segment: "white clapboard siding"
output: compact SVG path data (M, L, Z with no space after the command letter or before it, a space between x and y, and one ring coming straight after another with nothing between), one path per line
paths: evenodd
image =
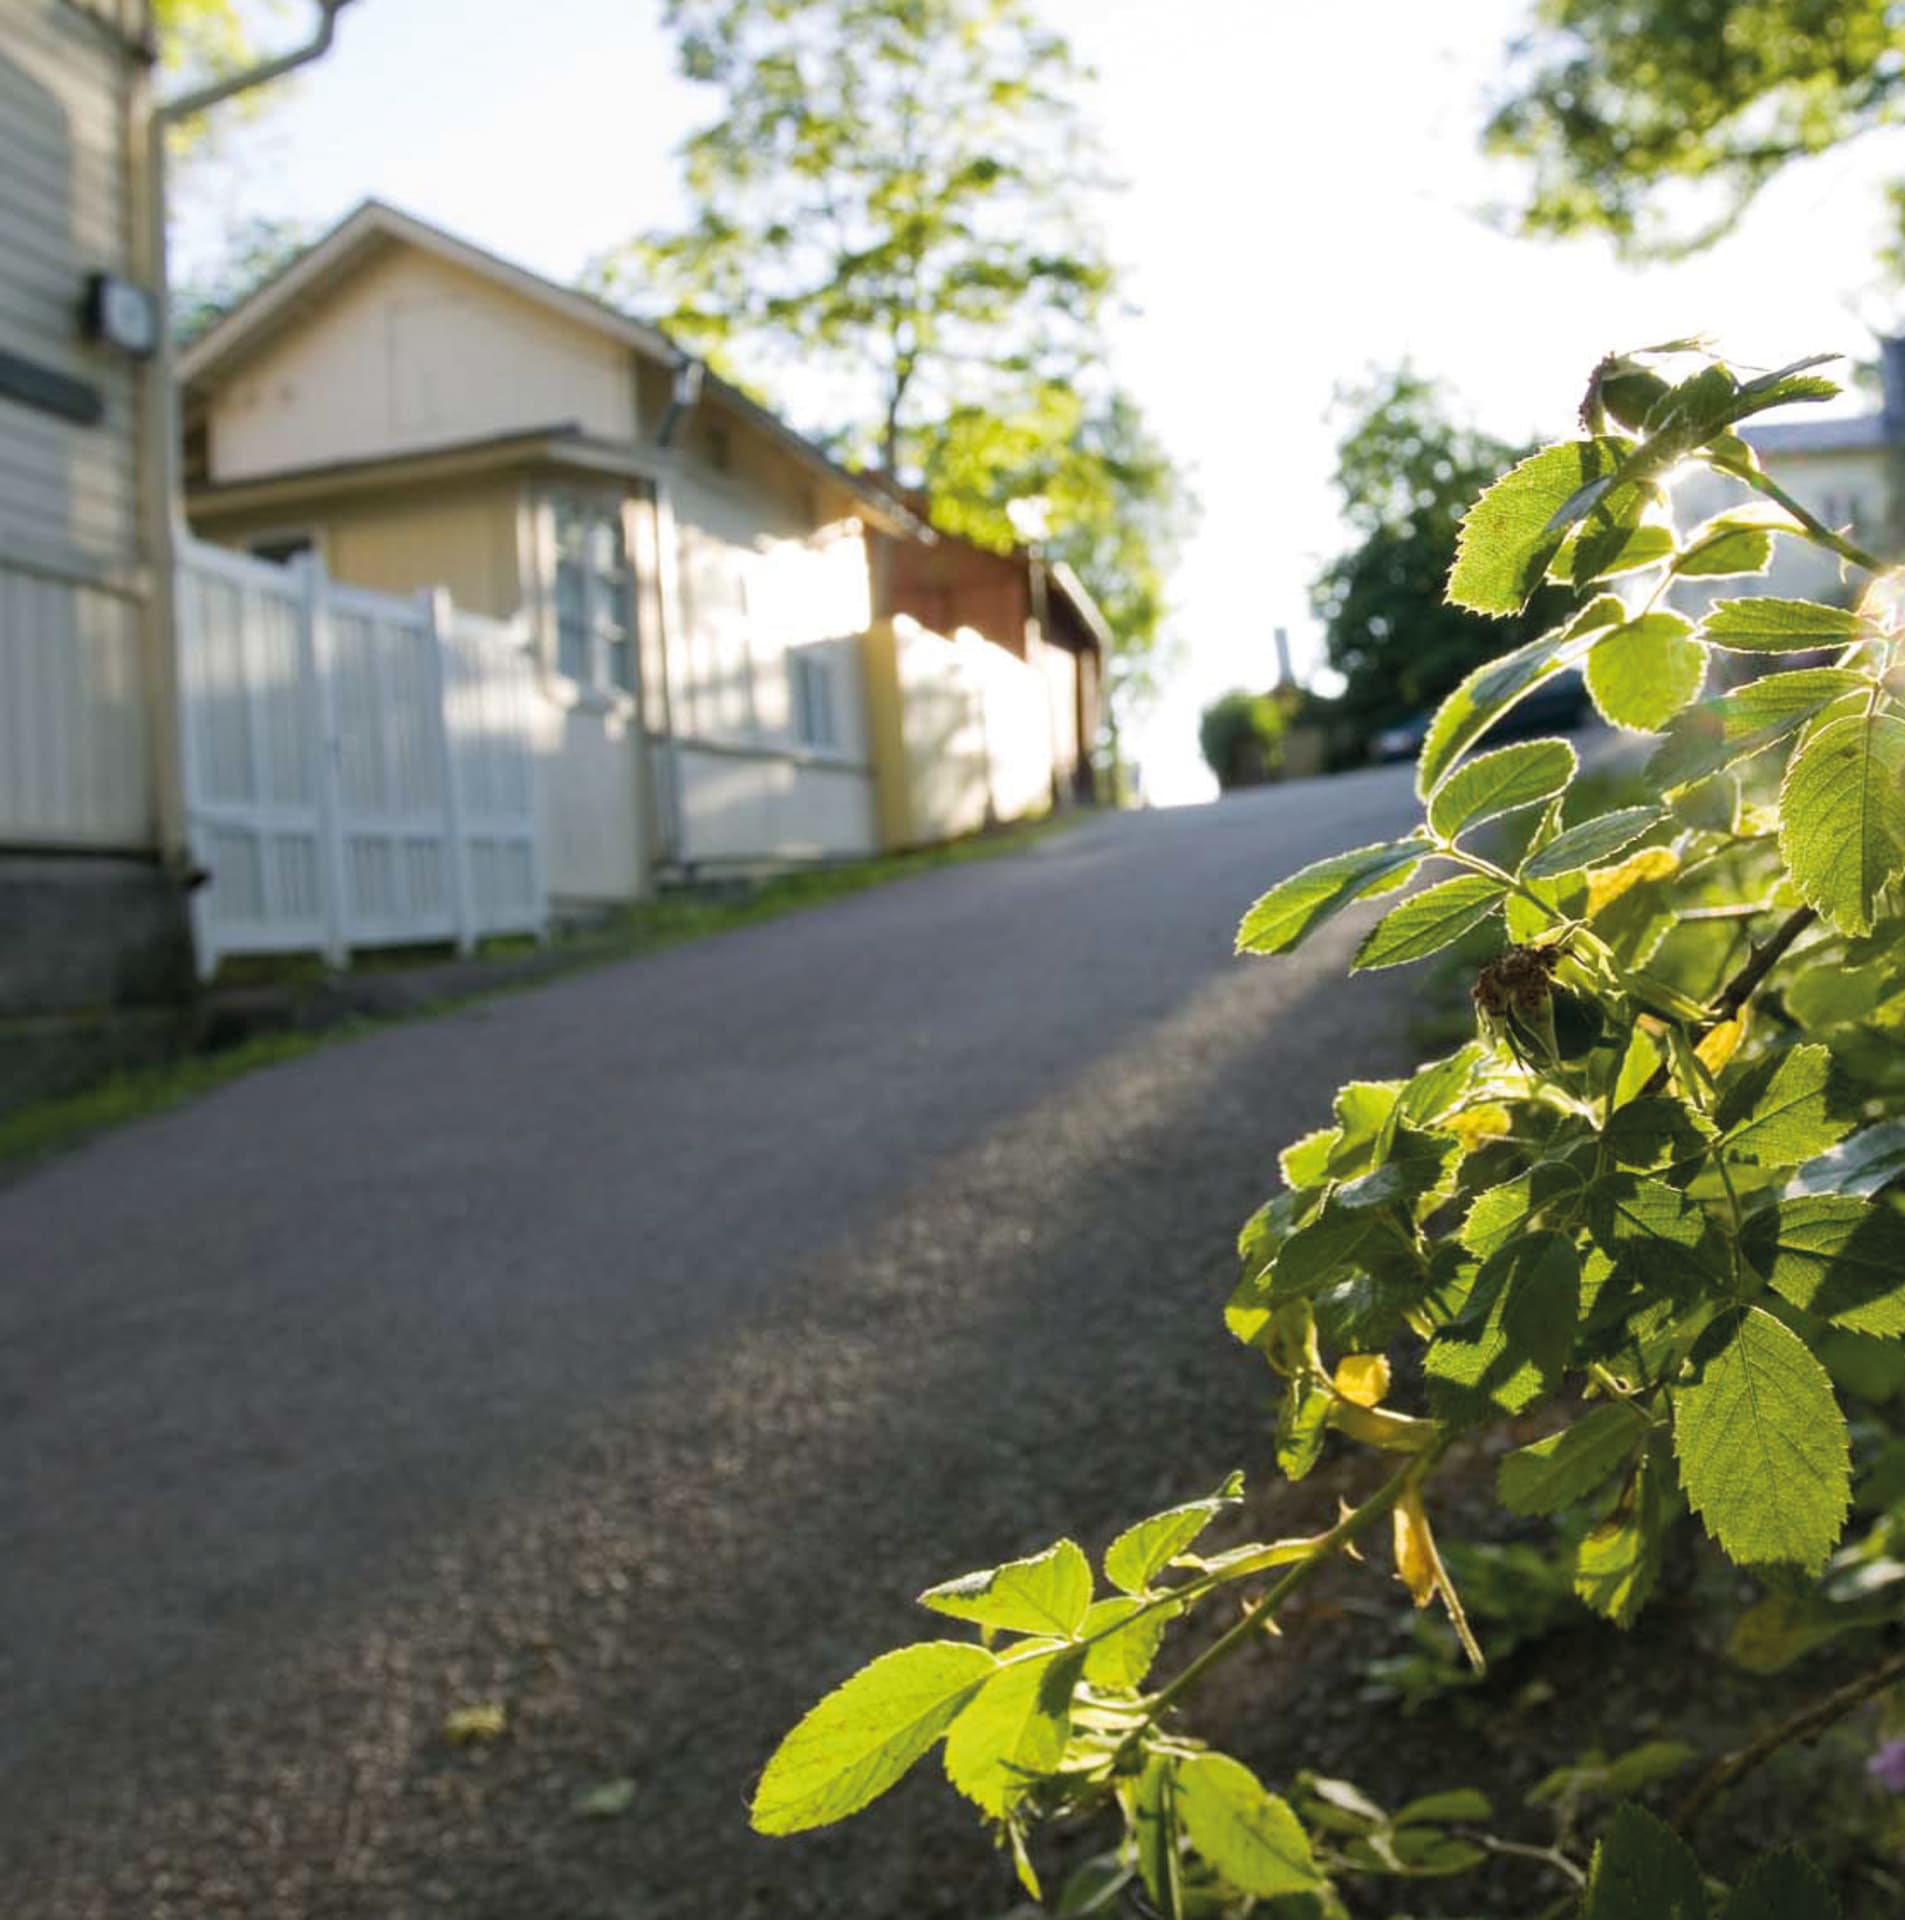
M77 319L88 276L97 271L129 271L134 211L128 190L128 92L138 63L112 24L134 25L142 9L59 0L0 0L0 303L0 334L10 352L98 389L106 411L102 423L82 426L0 401L0 540L84 552L121 565L136 548L135 437L136 370L131 360L85 340Z
M143 604L127 595L95 585L9 565L0 558L0 844L142 853L153 845L146 695L141 639Z
M405 600L332 585L313 561L285 567L192 542L183 556L179 585L182 723L188 832L207 881L193 897L200 965L208 974L225 953L318 950L341 964L351 949L451 940L466 948L485 933L544 931L546 918L533 735L534 676L518 630L455 611L443 595Z

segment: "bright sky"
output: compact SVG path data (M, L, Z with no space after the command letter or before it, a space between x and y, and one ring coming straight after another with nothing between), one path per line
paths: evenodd
M1586 373L1604 350L1711 330L1743 361L1771 364L1823 349L1866 350L1886 150L1873 142L1789 173L1728 244L1684 266L1623 270L1600 243L1536 246L1491 231L1478 210L1514 187L1476 153L1487 93L1531 0L1365 0L1330 6L1267 0L1044 0L1099 77L1092 106L1124 192L1106 207L1104 225L1136 311L1117 328L1117 369L1193 476L1205 513L1174 584L1181 668L1135 741L1154 800L1194 799L1211 790L1194 744L1197 712L1217 692L1273 678L1272 629L1290 628L1301 672L1321 662L1307 584L1340 543L1332 492L1334 389L1405 356L1448 381L1478 422L1508 437L1566 435ZM230 143L230 163L195 180L186 262L231 218L285 214L327 224L368 194L389 200L556 278L572 278L593 253L683 212L673 150L712 111L708 99L675 78L656 0L358 0L341 19L337 46L265 120ZM281 37L300 9L290 0L271 27Z

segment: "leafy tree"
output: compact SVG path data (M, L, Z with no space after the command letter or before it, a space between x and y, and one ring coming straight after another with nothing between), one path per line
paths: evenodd
M1519 456L1516 449L1451 419L1439 385L1404 366L1345 396L1351 419L1339 446L1336 479L1345 520L1361 535L1359 543L1328 566L1312 587L1313 607L1324 623L1328 658L1346 682L1340 710L1345 721L1366 734L1431 708L1477 664L1532 637L1554 613L1557 596L1543 592L1529 610L1503 621L1486 619L1446 601L1444 589L1455 556L1462 509L1489 478Z
M1531 163L1532 181L1518 218L1525 231L1553 235L1605 230L1629 256L1672 255L1705 246L1730 231L1758 191L1786 164L1896 123L1905 107L1905 38L1893 0L1537 0L1531 31L1512 50L1507 90L1488 127L1488 146Z
M196 75L231 72L249 63L255 56L250 35L236 0L155 0L153 12L162 58L166 67Z
M605 289L661 293L664 326L738 378L782 364L837 378L851 397L834 443L843 456L921 485L934 523L1002 552L1017 543L1007 506L1034 498L1044 504L1043 552L1072 564L1102 606L1116 639L1108 670L1114 758L1117 714L1147 692L1165 609L1164 577L1196 511L1188 491L1135 401L1103 378L1100 320L1114 277L1083 214L1101 183L1092 142L1075 101L1084 77L1063 38L1042 26L1028 0L669 0L664 17L678 36L682 72L721 91L724 113L686 143L686 177L696 212L682 232L654 235L593 269Z
M1199 742L1202 755L1223 789L1258 784L1267 779L1277 766L1284 727L1284 714L1273 696L1233 689L1204 710L1200 720Z
M684 160L695 216L681 233L651 235L622 259L671 305L661 318L684 341L734 370L765 357L831 371L869 390L848 451L898 476L916 454L910 429L945 417L964 399L1021 387L1029 377L1068 377L1087 360L1112 272L1080 215L1098 181L1089 141L1073 100L1081 76L1066 41L1040 24L1026 0L668 0L663 17L679 38L681 71L723 94L722 116L688 140Z
M1036 1900L1033 1842L1044 1822L1107 1813L1118 1837L1063 1887L1058 1913L1331 1919L1433 1903L1430 1893L1367 1884L1458 1876L1492 1860L1529 1876L1512 1911L1579 1920L1835 1920L1829 1884L1794 1851L1700 1861L1701 1818L1753 1769L1905 1683L1905 1654L1872 1645L1897 1605L1869 1605L1861 1576L1905 1551L1905 1444L1887 1430L1905 1386L1905 1212L1886 1191L1905 1178L1905 763L1904 624L1883 562L1814 518L1762 472L1737 426L1771 407L1834 392L1804 364L1744 381L1723 363L1661 351L1603 365L1577 439L1540 449L1490 486L1462 520L1449 597L1478 615L1518 617L1546 582L1594 593L1584 609L1464 678L1437 710L1417 766L1422 821L1403 836L1330 856L1276 882L1242 918L1240 953L1287 955L1347 909L1373 902L1351 969L1395 968L1492 934L1472 987L1476 1037L1403 1077L1345 1085L1327 1122L1283 1151L1280 1188L1244 1226L1226 1326L1281 1382L1275 1463L1299 1481L1333 1448L1354 1499L1308 1534L1232 1543L1243 1476L1133 1523L1094 1561L1071 1539L926 1589L938 1634L877 1658L817 1703L769 1757L751 1802L758 1831L786 1835L848 1818L939 1747L949 1782L992 1825ZM1467 1561L1437 1539L1475 1505L1451 1484L1486 1468L1519 1534L1547 1533L1575 1600L1617 1627L1632 1624L1698 1526L1759 1596L1736 1624L1733 1656L1766 1673L1826 1641L1867 1642L1862 1671L1699 1770L1667 1824L1629 1804L1592 1831L1585 1805L1656 1788L1701 1756L1667 1739L1561 1769L1506 1815L1443 1771L1403 1805L1301 1770L1302 1714L1280 1723L1279 1790L1189 1733L1181 1713L1199 1686L1270 1630L1293 1658L1319 1581L1368 1582L1380 1553L1414 1606L1439 1609L1478 1672L1486 1656L1462 1595ZM1478 750L1491 725L1572 664L1613 726L1659 733L1637 805L1583 804L1574 748L1555 738ZM1659 610L1660 588L1763 576L1779 539L1807 540L1854 568L1868 588L1853 607L1731 594L1694 617ZM1701 466L1757 492L1756 510L1683 526L1669 488ZM1708 704L1698 700L1712 653L1751 655L1773 670ZM1153 1678L1175 1626L1197 1613L1190 1648ZM1875 1755L1874 1779L1905 1777L1897 1742ZM1822 649L1831 664L1778 671L1779 656Z
M180 344L189 343L286 265L311 242L312 235L308 224L299 219L276 216L256 216L240 222L226 238L219 256L172 288L172 325Z
M1049 382L1036 385L1019 403L963 404L919 431L925 492L934 524L995 550L1008 551L1020 535L1008 510L1013 502L1041 502L1046 524L1038 545L1050 557L1070 564L1093 593L1112 631L1113 646L1106 663L1114 757L1119 718L1150 695L1167 604L1165 576L1196 519L1198 504L1134 399L1119 390L1088 397L1078 385Z

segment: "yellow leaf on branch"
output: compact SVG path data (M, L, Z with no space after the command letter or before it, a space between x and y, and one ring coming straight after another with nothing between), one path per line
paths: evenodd
M1359 1407L1370 1408L1377 1407L1387 1394L1390 1384L1390 1368L1386 1357L1380 1354L1349 1355L1339 1362L1334 1375L1335 1391L1344 1398Z

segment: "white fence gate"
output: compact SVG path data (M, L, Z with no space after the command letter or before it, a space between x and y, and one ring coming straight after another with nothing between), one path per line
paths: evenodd
M316 950L341 965L352 948L453 940L466 951L482 934L545 931L547 916L536 785L533 670L517 629L455 610L443 594L399 599L332 585L313 558L286 567L190 541L179 568L179 639L185 793L192 848L209 881L193 895L199 967L209 978L223 954Z

